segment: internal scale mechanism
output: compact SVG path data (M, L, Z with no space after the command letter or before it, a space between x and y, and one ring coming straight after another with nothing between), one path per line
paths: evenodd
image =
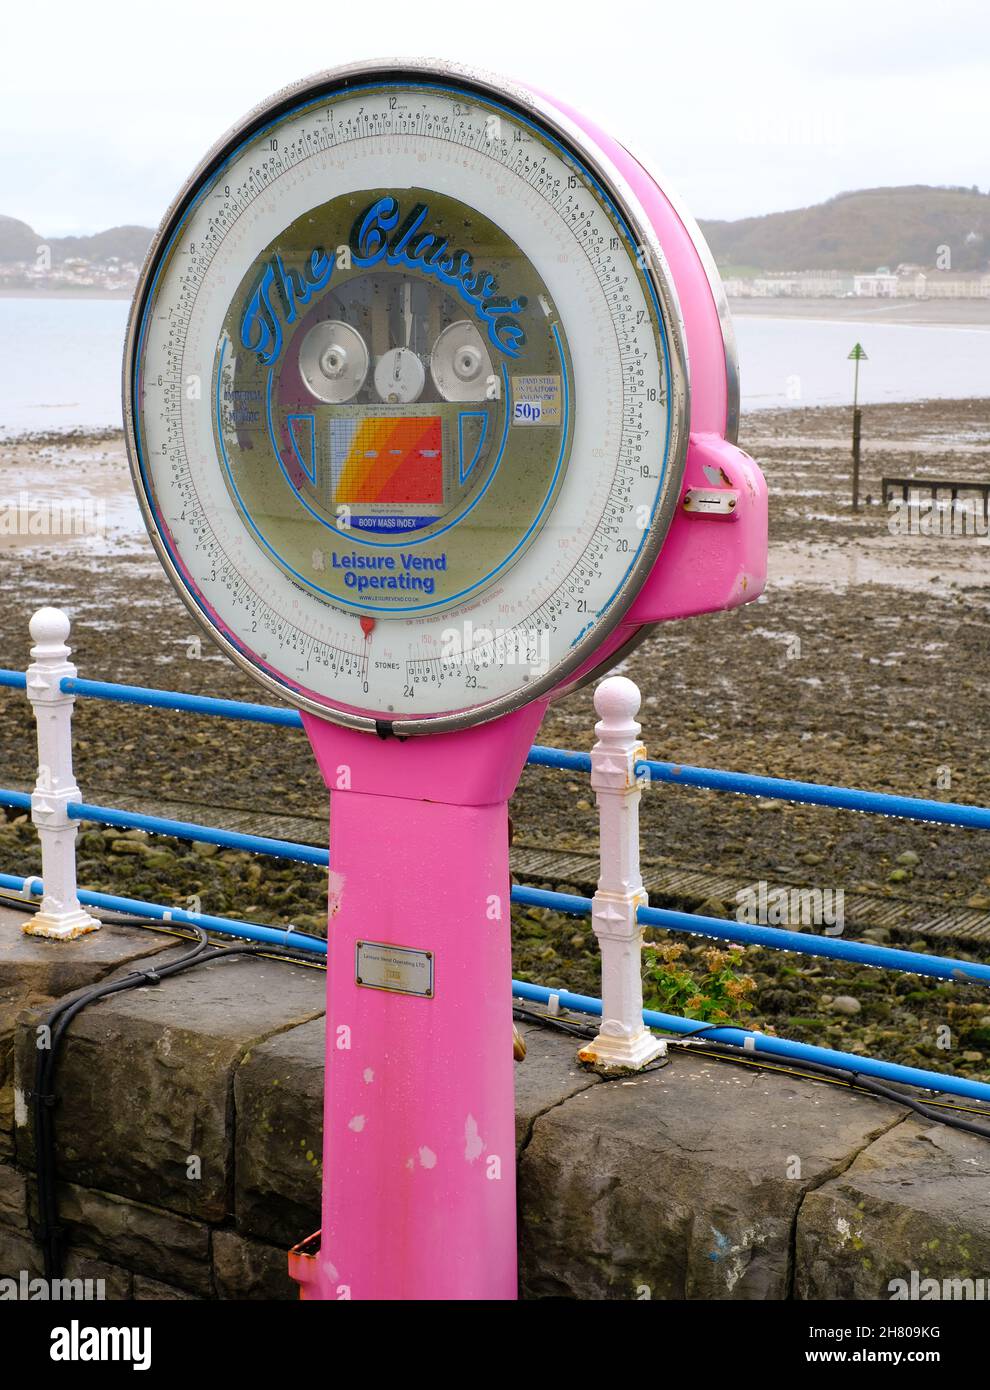
M691 220L624 149L570 108L493 77L440 63L401 60L344 67L290 87L251 113L211 151L176 199L152 245L134 303L125 358L124 401L130 459L149 534L180 596L222 649L269 691L299 708L330 792L331 852L323 1230L290 1257L305 1298L482 1298L515 1296L515 1214L506 805L548 702L605 670L661 620L747 602L763 590L767 498L760 471L735 445L739 384L724 298L710 256Z

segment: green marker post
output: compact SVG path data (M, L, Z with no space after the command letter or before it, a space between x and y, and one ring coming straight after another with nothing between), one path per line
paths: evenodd
M861 344L857 342L848 355L848 360L853 360L855 364L854 377L852 450L852 503L854 512L859 510L860 448L861 426L861 412L858 405L858 388L859 366L861 360L869 360Z

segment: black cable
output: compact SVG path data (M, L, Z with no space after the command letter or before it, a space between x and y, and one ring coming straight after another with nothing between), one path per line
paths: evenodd
M37 1235L43 1249L46 1279L61 1278L62 1257L61 1244L62 1233L58 1220L56 1178L54 1109L56 1102L54 1079L60 1043L72 1019L83 1009L100 998L147 983L158 983L163 973L144 970L140 975L134 972L120 979L92 986L74 997L57 1003L43 1022L50 1029L46 1047L37 1047L34 1086L31 1098L35 1124L35 1163L40 1223ZM181 966L201 958L209 944L205 931L199 931L196 947L171 964Z
M581 1023L555 1015L545 1014L519 1003L513 1002L513 1016L521 1021L528 1021L553 1027L572 1036L583 1038L592 1038L597 1035L597 1030L594 1026Z
M962 1118L952 1107L936 1108L854 1070L806 1060L785 1059L788 1073L804 1079L814 1079L815 1075L839 1081L846 1086L901 1104L926 1118L984 1138L990 1138L990 1128ZM778 1055L764 1050L705 1040L705 1051L718 1059L744 1065L753 1060L780 1069L781 1059ZM515 1003L513 1009L514 1017L553 1027L570 1035L585 1038L596 1036L596 1028L540 1012ZM687 1033L667 1038L668 1045L692 1051L689 1039L727 1025L723 1024L700 1025Z
M191 923L180 923L186 930L178 934L171 925L124 913L103 912L100 917L101 924L134 926L197 942L191 951L162 966L139 968L118 979L93 986L55 1006L44 1021L50 1031L46 1047L37 1049L34 1087L31 1096L35 1125L35 1160L40 1224L37 1234L43 1250L46 1276L49 1280L62 1277L62 1232L58 1219L56 1179L56 1142L54 1110L57 1100L54 1081L60 1046L71 1021L88 1005L103 998L146 984L158 984L163 979L198 964L232 955L257 955L313 966L312 954L303 948L252 943L223 946L211 941L205 929ZM36 914L41 904L3 894L0 898L9 905Z
M593 1025L588 1025L554 1015L543 1014L520 1003L513 1002L513 1016L521 1021L527 1021L556 1028L565 1033L589 1041L597 1035L597 1028ZM645 1075L665 1067L669 1064L669 1056L663 1055L637 1070L636 1075ZM626 1081L630 1078L625 1071L619 1071L612 1075L598 1074L602 1082Z
M92 986L71 998L57 1003L44 1021L50 1030L47 1047L37 1049L34 1089L31 1096L35 1127L35 1165L40 1223L37 1235L43 1251L46 1280L62 1278L62 1230L59 1224L56 1180L55 1077L60 1045L71 1022L83 1009L103 998L131 989L154 984L198 965L239 955L265 956L273 953L265 943L239 943L229 946L212 944L204 928L185 923L196 933L196 945L191 950L162 966L138 968L117 979ZM285 951L283 958L294 963L298 958Z

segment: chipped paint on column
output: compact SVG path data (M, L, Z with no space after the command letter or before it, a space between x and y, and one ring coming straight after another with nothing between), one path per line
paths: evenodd
M473 1115L468 1115L464 1126L465 1140L464 1156L467 1162L474 1163L485 1151L484 1141L479 1132L477 1122Z
M315 720L306 725L322 768L350 765L350 787L330 790L330 861L346 873L346 892L331 891L328 951L323 1217L320 1247L302 1281L304 1298L509 1300L516 1297L515 1130L513 1075L507 796L524 761L542 710L523 716L507 730L478 729L466 749L459 734L392 746ZM370 948L407 953L432 964L431 989L399 976L392 986L361 975Z
M325 1127L323 1245L354 1298L503 1298L514 1295L514 1187L511 1169L496 1183L486 1179L484 1162L495 1135L497 1153L513 1153L509 920L490 922L483 911L487 894L508 884L506 825L497 808L447 806L350 792L331 796L331 861L350 864L348 892L329 923L328 1058ZM435 955L435 985L433 998L362 987L355 982L354 943L365 939ZM440 873L428 869L440 846L453 852ZM348 1026L350 1048L334 1046L336 1027ZM481 848L485 878L467 866ZM491 1285L500 1261L506 1273ZM487 1251L493 1266L477 1260Z

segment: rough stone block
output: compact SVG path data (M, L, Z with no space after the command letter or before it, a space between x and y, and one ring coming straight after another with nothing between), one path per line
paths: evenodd
M537 1118L571 1097L599 1084L600 1078L581 1067L576 1058L579 1039L545 1026L520 1023L519 1028L525 1042L527 1051L524 1061L514 1068L515 1084L516 1144L517 1156L528 1141Z
M98 981L124 965L174 948L174 941L167 936L140 928L106 927L68 942L24 935L22 928L28 918L27 914L0 907L0 974L6 991L60 997Z
M287 1249L246 1238L233 1231L224 1230L215 1233L213 1239L214 1270L217 1292L221 1298L231 1300L298 1300L299 1286L288 1276Z
M131 1295L131 1272L119 1266L91 1258L70 1249L66 1254L60 1281L68 1281L72 1288L60 1282L58 1297L82 1301L87 1298L113 1300L128 1299ZM0 1278L17 1280L19 1291L22 1273L30 1280L42 1280L44 1273L42 1251L29 1233L0 1226ZM27 1298L37 1298L41 1295L28 1284Z
M224 1221L231 1205L233 1170L232 1092L234 1075L243 1056L269 1036L323 1012L325 980L320 972L270 959L240 957L199 966L171 978L108 997L86 1008L73 1022L58 1063L57 1086L58 1172L63 1178L205 1220ZM22 1021L16 1055L16 1089L26 1094L34 1084L35 1036L31 1021ZM17 1155L22 1164L31 1162L29 1113L17 1130Z
M943 1281L983 1279L985 1298L990 1297L990 1146L986 1140L910 1115L869 1145L842 1174L806 1195L797 1222L795 1294L802 1299L886 1299L905 1290L891 1281L905 1281L936 1280L941 1291Z
M28 1190L26 1176L11 1164L0 1162L0 1226L25 1232L29 1232L28 1211Z
M18 990L1 990L0 995L0 1158L12 1156L15 1150L14 1137L15 1107L15 1039L18 1020L27 1008L41 1008L52 1003L48 996L34 994L25 996Z
M25 1008L40 1008L68 992L93 984L122 965L162 952L170 946L168 938L139 929L106 928L68 943L25 936L22 927L29 917L24 913L0 907L0 1010L0 1157L13 1152L12 1132L14 1125L13 1050L16 1018Z
M253 1048L236 1073L234 1088L235 1106L236 1178L235 1209L238 1229L288 1248L312 1233L320 1226L325 1032L325 1021L322 1017L292 1029Z
M801 1199L808 1190L844 1168L868 1141L896 1120L889 1105L818 1083L798 1081L749 1068L678 1054L667 1068L636 1078L602 1081L538 1116L520 1163L521 1275L523 1291L530 1296L564 1295L584 1299L778 1299L790 1296L791 1236Z
M7 1227L0 1226L0 1277L17 1279L22 1271L26 1271L29 1277L39 1277L43 1275L43 1261L40 1249L28 1234L21 1230L13 1230Z
M83 1285L93 1289L95 1294L101 1292L105 1301L116 1301L129 1300L132 1296L133 1277L131 1271L114 1264L90 1258L70 1249L64 1261L63 1277L73 1281L82 1281Z
M134 1300L143 1301L196 1301L196 1295L190 1293L178 1288L141 1275L133 1275L132 1296Z
M95 1191L73 1184L60 1184L58 1195L60 1221L67 1231L70 1256L122 1265L126 1270L162 1280L203 1296L211 1295L210 1252L210 1231L206 1225L108 1193Z

